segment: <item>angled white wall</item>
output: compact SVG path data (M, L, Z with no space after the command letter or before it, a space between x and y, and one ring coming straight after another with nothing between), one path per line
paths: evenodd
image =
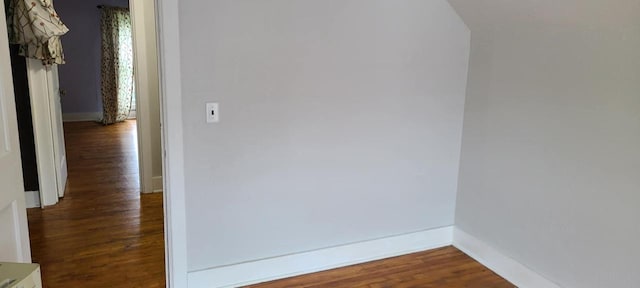
M451 1L471 25L472 43L456 220L456 227L563 287L636 287L640 281L637 262L640 254L640 115L640 3L636 1L515 1L491 7L491 1Z
M182 0L180 4L180 23L188 252L189 270L193 271L453 225L469 48L469 31L446 1L386 0L357 0L299 1L289 0L243 1L224 0L206 1ZM220 102L220 124L205 124L205 102Z

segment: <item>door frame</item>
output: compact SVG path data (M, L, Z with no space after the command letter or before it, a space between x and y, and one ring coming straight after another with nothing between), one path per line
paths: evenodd
M32 110L39 187L40 207L55 205L62 196L64 191L60 191L56 175L59 169L55 160L55 143L56 139L54 126L57 122L54 116L56 115L55 97L50 90L51 86L48 76L52 68L43 66L41 61L27 58L27 73ZM134 55L134 66L136 85L136 107L139 175L140 187L142 193L158 192L158 183L154 183L153 170L153 155L151 130L161 128L152 126L150 119L151 113L149 106L150 94L148 82L149 76L146 57L137 50L144 51L146 46L144 35L145 22L149 20L142 17L135 17L135 11L154 7L144 7L142 0L129 0L132 20L132 24Z
M158 39L160 86L162 135L164 196L165 216L165 260L168 288L188 287L188 277L185 194L184 159L182 104L180 39L179 18L179 0L156 0L156 12Z
M167 287L188 287L188 275L187 252L184 159L183 134L180 47L179 14L179 0L156 0L156 20L159 68L161 121L163 170L165 243L165 259ZM51 122L50 111L39 108L34 115L34 133L39 133L41 139L46 138L51 139L50 129L43 129L43 123ZM140 165L141 172L151 171L152 167L141 160ZM39 170L39 175L48 175L48 177L55 177L53 170L43 171ZM53 149L48 152L40 153L41 157L45 155L51 156L53 162ZM150 155L150 150L140 158ZM52 201L47 199L42 203L48 203ZM41 107L40 103L36 103L36 107ZM139 150L146 149L140 145ZM41 110L47 113L40 114ZM34 83L36 87L42 86Z
M149 89L149 74L146 68L148 61L144 54L146 50L145 29L146 20L143 15L145 9L154 8L144 6L143 0L129 0L129 8L132 25L133 55L133 64L135 85L136 118L138 149L139 178L141 193L152 193L156 189L153 184L153 156L151 131L153 128L151 124L151 112L149 106L151 95ZM159 129L159 127L154 128Z

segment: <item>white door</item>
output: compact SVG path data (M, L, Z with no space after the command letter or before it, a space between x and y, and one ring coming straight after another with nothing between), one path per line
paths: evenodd
M67 169L62 116L57 65L49 66L44 66L40 60L34 59L27 59L27 74L29 86L34 134L41 206L48 206L58 204L58 198L63 196L67 178Z
M53 136L54 156L56 172L57 191L59 197L63 197L67 180L67 166L65 145L60 93L58 71L58 65L53 65L47 70L51 70L47 74L49 90L51 99L50 104L50 111Z
M27 77L28 77L35 145L41 206L43 207L57 204L59 197L57 175L56 171L58 170L54 150L56 146L54 142L54 118L51 110L53 99L51 91L49 76L51 68L43 65L41 60L33 59L26 59L27 67Z
M17 262L31 262L30 249L25 202L25 193L23 184L21 160L13 86L5 18L0 16L0 261ZM4 3L0 3L0 15L5 15Z

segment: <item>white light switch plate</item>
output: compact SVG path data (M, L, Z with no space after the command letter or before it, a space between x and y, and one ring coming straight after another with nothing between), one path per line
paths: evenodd
M206 122L209 123L215 123L219 122L219 104L217 103L206 103Z

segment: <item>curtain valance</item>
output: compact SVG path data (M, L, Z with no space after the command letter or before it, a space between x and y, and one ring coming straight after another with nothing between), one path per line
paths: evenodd
M10 0L8 19L10 43L20 45L20 55L30 58L41 59L45 65L58 64L64 64L64 58L60 36L66 34L69 30L63 23L55 11L50 0Z

